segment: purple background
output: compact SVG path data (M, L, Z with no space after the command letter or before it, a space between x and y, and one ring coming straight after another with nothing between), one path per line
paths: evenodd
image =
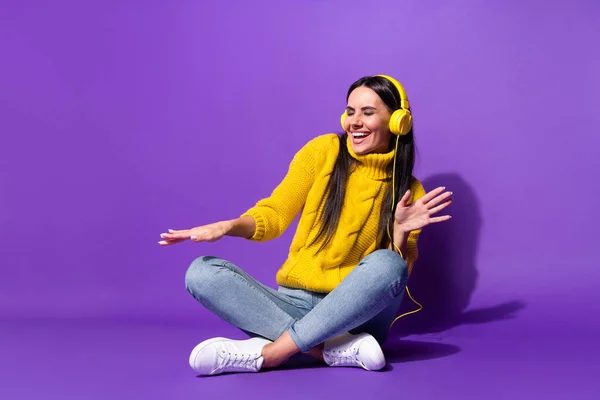
M192 345L209 336L239 334L202 309L185 290L182 277L194 257L211 254L230 259L270 286L286 255L294 227L278 240L259 244L229 237L215 244L182 244L168 248L158 247L159 233L236 217L270 192L282 178L295 151L316 135L338 131L348 85L363 75L383 73L396 77L406 86L414 113L418 158L415 174L429 190L442 183L455 193L451 222L424 230L420 243L421 255L409 286L426 311L400 321L394 329L397 337L431 335L450 344L417 342L391 360L403 366L403 354L415 354L412 370L384 375L324 369L273 372L283 381L364 379L378 388L368 394L395 394L398 379L411 383L410 394L427 397L442 394L524 396L527 383L532 397L561 398L577 390L580 399L600 390L590 379L598 374L599 256L597 243L600 104L600 3L592 0L556 1L256 1L64 1L56 2L4 0L0 12L0 312L4 376L12 377L7 398L25 398L20 377L50 368L53 372L38 382L40 393L86 394L98 381L73 374L94 342L95 364L109 377L114 364L138 374L122 380L108 379L111 396L141 385L161 399L143 371L153 361L143 344L162 349L159 376L170 376L182 386L159 385L169 396L188 395L198 389L185 362ZM47 360L34 368L22 358L38 354L29 343L45 343ZM243 385L269 381L273 374L224 378ZM465 385L454 375L459 367L466 377L480 373L479 384ZM56 384L61 370L82 387ZM437 380L439 393L428 385Z

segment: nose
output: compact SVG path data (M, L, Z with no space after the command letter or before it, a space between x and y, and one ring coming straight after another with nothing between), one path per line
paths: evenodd
M356 129L362 127L362 121L358 114L356 114L351 116L350 125L350 127Z

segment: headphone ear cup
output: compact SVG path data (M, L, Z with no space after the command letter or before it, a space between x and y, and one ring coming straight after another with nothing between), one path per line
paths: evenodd
M341 116L340 122L341 120L341 125L344 131L345 131L345 119L347 115L345 111L344 112Z
M389 123L389 128L392 133L400 136L405 135L411 130L412 126L412 116L409 110L400 109L397 110L391 115Z

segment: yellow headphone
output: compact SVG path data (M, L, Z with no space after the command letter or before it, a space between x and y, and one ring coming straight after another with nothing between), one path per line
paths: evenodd
M407 94L402 85L398 81L391 77L386 75L376 75L384 78L391 82L397 89L401 97L400 109L394 111L390 117L389 126L391 133L400 136L407 134L412 129L412 116L410 111L410 107ZM345 127L344 123L347 115L345 110L341 117L341 124L345 132Z

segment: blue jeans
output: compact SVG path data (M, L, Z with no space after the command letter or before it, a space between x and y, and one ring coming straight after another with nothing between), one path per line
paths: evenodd
M216 315L252 336L260 336L274 341L287 331L301 351L305 352L331 338L345 332L357 333L366 332L374 336L379 343L383 343L387 337L389 326L395 317L400 305L408 279L407 266L404 260L395 252L388 250L377 250L364 258L332 292L326 294L280 286L277 291L262 284L241 269L226 260L214 257L199 257L190 266L185 276L186 287L195 299Z

